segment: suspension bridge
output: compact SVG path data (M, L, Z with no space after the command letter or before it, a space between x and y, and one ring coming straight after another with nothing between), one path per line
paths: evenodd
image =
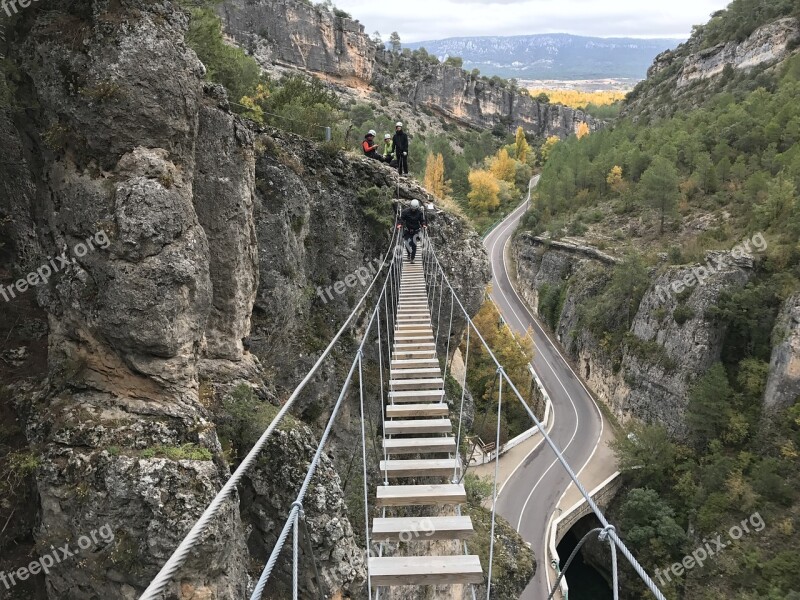
M618 598L617 551L623 555L657 600L666 600L593 500L478 330L444 270L431 237L424 231L418 261L412 264L405 255L402 232L395 226L389 247L377 275L318 360L291 395L265 431L144 592L139 600L162 600L171 585L179 581L181 568L225 503L229 501L274 432L326 361L331 361L334 349L346 333L358 330L361 339L304 478L249 600L270 599L270 580L281 557L290 564L292 600L300 598L300 561L314 559L301 551L300 539L305 529L304 503L344 402L349 399L358 404L363 492L364 553L367 573L365 588L370 600L379 598L383 591L398 586L452 586L458 597L477 599L478 592L491 600L495 557L499 452L496 456L487 557L470 553L469 540L475 533L471 518L462 514L462 505L468 499L463 481L469 464L464 415L471 339L490 357L496 367L497 405L496 447L500 446L500 426L504 404L519 401L553 453L558 464L569 476L603 526L592 533L608 544L611 551L614 599ZM446 384L451 353L461 340L453 340L454 322L466 341L458 397L448 397ZM368 400L375 393L380 394L381 426L377 432L372 426ZM377 370L377 384L365 377L365 369ZM368 458L371 449L381 455L373 466ZM547 598L557 597L558 580ZM562 566L562 577L575 555ZM546 521L550 515L531 516Z

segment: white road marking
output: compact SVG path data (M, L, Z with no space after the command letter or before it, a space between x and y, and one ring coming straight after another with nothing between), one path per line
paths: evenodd
M540 331L543 337L550 341L550 345L556 352L590 398L600 419L600 431L592 452L577 474L578 479L591 462L599 447L603 434L605 425L603 416L594 397L563 355L555 343L551 341L518 293L511 280L507 276L512 291L536 328ZM539 354L560 384L571 404L576 416L576 425L572 437L561 453L565 455L567 451L574 441L579 427L579 415L574 401L550 362L544 354ZM497 291L502 297L516 319L522 330L529 331L503 291L498 276L493 273L493 277L497 282ZM535 490L559 459L555 459L533 487L525 502L521 511L517 529L519 531L524 513ZM504 227L500 226L492 235L494 239L489 252L490 258L494 259L496 246L499 239L514 224L510 222ZM530 201L530 193L529 199L507 217L506 221L513 221L518 212L525 210ZM506 482L510 481L516 472L530 455L538 449L540 442L512 472ZM504 268L507 275L508 269L506 262L506 248L511 239L510 236L504 245L502 259ZM572 481L564 491L556 506L561 503L567 492L574 483ZM549 532L554 513L550 517L546 530L546 536ZM542 556L546 556L547 546L547 537L544 538L544 552ZM548 588L550 583L549 570L546 569Z

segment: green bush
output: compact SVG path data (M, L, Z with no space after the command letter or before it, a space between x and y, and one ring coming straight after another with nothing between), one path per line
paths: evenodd
M189 10L191 16L189 30L186 35L186 42L196 53L207 69L207 80L223 85L227 89L232 102L239 103L243 97L250 95L263 80L258 63L239 48L226 44L223 37L221 21L209 4L214 3L209 3L199 6L190 5Z
M693 318L694 318L695 314L694 310L687 305L681 304L673 311L673 317L676 323L680 326L684 325L688 321Z

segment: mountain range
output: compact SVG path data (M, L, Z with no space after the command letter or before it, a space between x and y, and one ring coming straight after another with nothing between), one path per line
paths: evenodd
M617 78L641 80L646 77L647 70L657 55L666 50L673 49L685 40L669 39L604 38L578 36L567 34L538 34L506 37L491 36L485 37L462 37L403 44L409 49L424 48L430 53L442 59L449 57L461 57L467 70L478 69L485 75L524 79L590 79Z

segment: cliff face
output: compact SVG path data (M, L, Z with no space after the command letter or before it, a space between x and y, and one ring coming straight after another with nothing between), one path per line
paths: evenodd
M276 66L302 70L319 75L351 89L371 88L388 92L415 108L424 108L473 128L488 129L501 125L509 128L521 126L529 133L540 136L566 136L575 132L580 122L587 122L593 130L601 125L583 112L560 105L538 103L526 93L494 85L482 80L476 80L461 69L441 64L432 65L412 56L394 54L376 46L359 23L297 0L226 0L219 9L226 31L267 70L273 70Z
M790 54L792 46L800 40L800 22L793 18L784 18L758 28L742 43L730 42L691 54L685 60L677 79L677 87L684 87L698 80L713 78L721 74L726 66L730 65L734 70L748 70L766 64L772 64L782 61Z
M227 32L263 64L289 65L296 68L349 80L370 81L374 68L375 47L364 31L364 26L349 18L332 14L319 5L293 0L230 0L221 4L219 9Z
M579 319L581 307L589 305L610 273L613 261L601 253L564 244L546 244L529 234L522 234L514 241L513 252L517 267L517 283L524 297L536 309L543 284L563 290L564 303L560 306L555 333L579 368L580 375L623 422L631 417L650 422L659 422L678 437L684 433L686 405L691 384L720 358L725 332L708 314L708 309L716 306L723 291L741 289L753 275L752 259L748 257L726 262L725 266L710 275L703 283L678 296L669 289L673 283L683 281L694 267L670 267L652 281L633 318L621 360L612 359L603 342L582 326ZM783 367L771 369L777 385L796 391L793 362L797 360L790 350L795 324L788 324L787 348L776 350L775 362ZM685 320L674 317L679 306L686 316ZM764 402L769 405L771 393L768 389Z
M398 55L391 52L382 51L377 54L377 67L373 80L375 86L379 89L386 89L415 108L422 107L468 126L483 129L490 129L501 124L512 129L521 126L527 132L541 137L555 135L563 138L576 132L580 123L587 122L593 130L601 125L583 112L561 105L537 102L526 92L472 77L462 69L443 64L424 63L412 56Z
M686 106L700 106L710 95L708 85L720 84L724 86L727 82L723 76L729 70L732 76L751 75L753 71L768 69L779 64L795 53L800 42L800 23L796 18L786 17L760 26L748 37L741 42L732 41L704 48L702 30L675 50L665 52L658 56L648 71L648 78L639 84L629 96L622 114L666 115L673 114L676 109L674 101L681 101ZM673 102L664 102L665 97Z
M170 3L126 0L87 8L79 2L60 9L31 7L10 31L9 59L19 70L11 105L0 105L0 138L16 159L0 161L0 223L10 232L0 255L3 286L39 275L25 292L45 309L49 323L47 375L17 384L12 391L35 458L38 505L35 539L43 551L108 527L114 539L102 539L75 567L51 572L44 582L49 598L137 598L230 475L228 441L243 447L243 439L227 440L224 452L216 431L239 408L236 390L250 389L258 410L279 404L352 309L354 293L323 302L315 291L383 255L392 230L394 172L376 163L329 152L277 131L260 133L230 112L223 88L203 83L204 67L184 42L188 16ZM278 435L234 497L225 504L167 594L179 598L245 598L254 565L263 562L317 444L314 429L299 423ZM351 443L358 420L346 411L346 419L307 497L307 513L326 594L359 598L365 574L360 539L352 532L336 448ZM482 300L482 284L470 285L478 274L488 279L488 263L478 237L460 220L441 213L432 231L452 245L441 256L470 309ZM329 380L323 379L300 407L312 426L332 405ZM420 187L406 182L399 191L402 198L431 199ZM14 528L15 539L2 538L4 552L28 532ZM278 564L276 585L286 578L285 564Z
M770 365L770 371L765 394L765 404L768 409L780 409L789 407L800 398L800 295L796 294L788 299L780 313L773 334L773 341L774 347Z

